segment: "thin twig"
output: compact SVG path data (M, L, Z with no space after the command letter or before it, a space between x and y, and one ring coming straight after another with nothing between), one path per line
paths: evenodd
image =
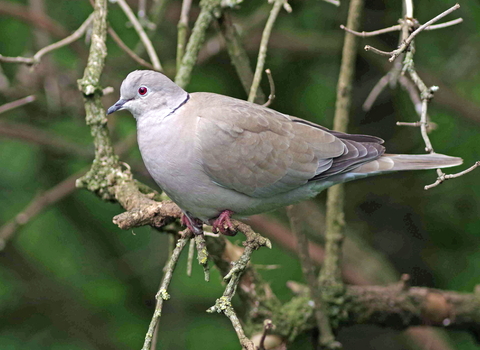
M423 188L426 190L430 189L439 185L446 180L457 178L466 174L474 170L478 167L480 167L480 161L477 161L474 165L467 169L458 173L454 174L443 174L443 176L439 176L437 180L433 184L429 185L427 185Z
M431 25L459 8L461 5L457 4L435 17L419 27L405 39L402 43L399 48L390 52L387 52L380 50L368 45L365 46L365 50L368 51L370 50L375 53L384 56L390 56L389 61L392 62L402 53L407 50L411 43L417 35ZM461 19L457 19L457 20L438 25L429 29L437 29L442 28L462 22ZM412 18L407 15L406 18Z
M263 32L255 71L253 80L248 98L248 102L254 102L256 95L257 90L261 80L262 74L267 52L268 43L272 29L279 12L284 4L286 4L286 0L275 0L275 2L268 19Z
M177 71L179 70L183 57L185 50L185 46L187 41L188 27L188 21L191 4L193 0L183 0L181 12L180 19L177 26L178 31L177 48L177 56L176 60L177 64Z
M268 101L264 104L263 105L264 107L268 107L273 101L275 98L275 87L274 82L270 69L266 69L265 72L267 75L270 87L270 94L268 98Z
M399 31L402 29L402 25L396 25L386 28L374 31L368 32L363 31L361 32L354 31L348 28L343 25L340 25L340 28L346 31L362 38L375 36L395 31ZM464 21L461 17L457 19L440 24L436 25L431 25L423 29L425 30L433 30L440 29L455 25Z
M193 265L194 251L195 253L194 247L195 249L195 240L191 238L189 246L189 250L187 264L187 274L190 278L192 271Z
M398 126L404 126L415 127L419 127L422 123L421 121L413 122L401 122L397 121L396 124Z
M32 102L36 100L36 96L35 95L31 95L8 103L6 103L0 106L0 114L8 111L22 106Z
M376 100L381 93L385 89L388 84L390 80L390 76L391 75L387 74L381 78L374 87L366 99L362 107L364 111L369 111Z
M113 29L113 28L109 26L108 29L108 33L119 47L123 50L134 60L141 65L152 70L156 70L154 66L140 57L125 44L118 35Z
M267 319L265 320L264 321L264 329L259 344L259 349L261 350L265 350L265 340L268 333L271 329L275 329L275 326L272 321L273 320Z
M354 35L359 36L364 38L383 34L388 33L395 31L400 31L402 27L401 25L394 25L394 26L378 30L369 32L362 31L362 32L355 31L348 28L343 25L340 25L340 28Z
M388 52L377 49L376 48L369 45L366 45L364 48L365 51L371 51L379 55L384 56L391 56L392 54L392 52Z
M30 202L26 208L24 209L12 219L3 225L0 229L0 251L4 248L6 243L13 235L19 227L24 225L41 212L42 210L64 198L70 194L75 190L75 182L77 178L85 173L86 169L72 175L67 178L39 196Z
M412 33L398 49L393 51L389 60L391 62L392 62L397 58L399 54L403 52L407 49L414 38L427 27L431 25L459 8L460 8L460 6L457 2L457 4L435 17L429 21L422 25Z
M338 7L340 6L340 1L338 0L322 0L324 1Z
M182 237L178 239L178 241L174 250L164 269L164 274L160 288L156 296L157 301L154 313L147 332L142 350L151 350L151 344L154 332L160 318L164 301L170 299L170 296L167 291L169 286L177 263L181 253L184 248L193 235L189 229L185 229L182 234Z
M429 30L443 29L444 28L458 24L463 22L463 18L460 18L453 20L443 23L435 25L431 25L425 28L424 30L428 31Z
M38 51L32 58L18 57L7 57L0 55L0 62L17 63L21 63L25 64L30 65L38 64L43 56L47 53L65 46L68 45L82 37L86 30L93 20L93 12L76 31L69 36L57 42L47 46Z
M149 38L133 12L126 2L125 0L116 0L133 26L140 38L140 39L145 47L152 63L153 67L158 71L163 71L161 64L154 48Z

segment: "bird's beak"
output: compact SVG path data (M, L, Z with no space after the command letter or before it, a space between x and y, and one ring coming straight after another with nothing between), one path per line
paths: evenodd
M112 106L107 110L107 115L109 115L113 113L118 110L120 110L124 108L124 104L129 101L128 100L122 99L120 99Z

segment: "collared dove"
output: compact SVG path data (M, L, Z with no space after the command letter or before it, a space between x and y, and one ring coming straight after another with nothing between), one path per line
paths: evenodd
M228 232L231 228L230 215L243 217L271 210L310 198L333 185L373 175L402 170L432 169L455 166L462 163L462 159L439 154L411 155L384 154L383 139L373 136L348 134L334 131L305 120L277 112L271 109L245 101L217 94L200 92L189 94L161 73L150 71L134 71L122 82L120 99L108 109L107 114L124 109L130 111L136 119L139 148L146 167L153 178L162 189L184 212L183 223L196 233L201 232L202 223L213 223L214 231Z

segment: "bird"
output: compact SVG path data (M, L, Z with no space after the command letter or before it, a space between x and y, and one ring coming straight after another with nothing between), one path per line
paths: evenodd
M278 112L269 108L242 100L218 94L205 92L188 93L162 73L148 70L136 70L127 75L120 86L120 99L106 111L108 115L120 110L128 110L136 120L138 145L146 168L155 182L183 210L182 223L196 234L202 233L203 224L212 224L214 232L234 235L231 218L242 218L276 209L308 199L333 185L371 176L404 170L434 169L460 165L463 159L435 153L420 155L387 154L381 138L366 135L350 134L335 131L306 120Z

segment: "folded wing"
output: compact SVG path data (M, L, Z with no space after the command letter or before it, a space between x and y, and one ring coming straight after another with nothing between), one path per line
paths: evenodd
M196 112L197 122L195 146L200 150L200 160L205 171L217 185L235 190L253 197L268 197L300 187L310 181L320 180L353 169L382 155L384 151L381 138L359 135L350 135L331 131L325 128L303 120L285 115L264 107L228 97L205 93L195 93L191 98L201 98L205 106Z

